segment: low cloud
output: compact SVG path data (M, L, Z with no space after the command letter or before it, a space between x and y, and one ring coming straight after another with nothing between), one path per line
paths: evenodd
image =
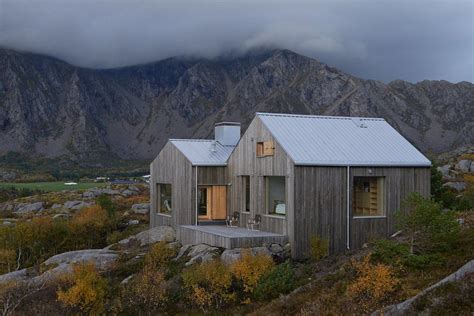
M238 1L208 0L197 1L107 0L0 0L0 46L13 49L45 54L54 56L79 66L95 68L108 68L150 62L173 56L192 56L212 58L228 52L243 52L256 47L272 47L285 48L313 57L357 76L388 81L395 79L415 81L426 79L444 79L456 82L464 80L474 81L473 1L460 1L437 0L433 1L352 1L282 1L242 0Z

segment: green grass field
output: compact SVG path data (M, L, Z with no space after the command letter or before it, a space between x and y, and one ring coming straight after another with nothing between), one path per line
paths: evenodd
M37 182L33 183L0 183L0 189L5 188L9 188L14 187L18 189L24 188L34 190L39 190L47 192L55 191L70 190L83 190L92 188L97 187L102 187L106 186L106 183L100 183L88 182L80 183L80 182L76 185L65 185L64 182Z

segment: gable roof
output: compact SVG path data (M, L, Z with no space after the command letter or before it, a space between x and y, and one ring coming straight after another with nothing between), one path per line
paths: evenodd
M279 144L292 159L296 165L356 166L431 166L431 162L390 125L382 118L364 118L283 114L265 113L256 113L257 116L269 130Z
M225 146L214 140L190 139L170 139L169 141L180 151L181 151L192 164L196 166L227 166L227 161L235 146Z

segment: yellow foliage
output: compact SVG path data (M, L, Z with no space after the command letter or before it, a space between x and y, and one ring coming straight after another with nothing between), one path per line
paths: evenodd
M323 239L317 236L313 235L310 239L310 256L312 260L317 261L318 261L325 257L329 254L329 242L327 239Z
M64 279L70 286L67 290L60 289L57 293L57 297L60 302L67 306L79 309L80 311L95 315L103 313L107 292L107 282L98 272L93 263L86 263L82 264L77 264L73 266L73 270L71 274L64 277Z
M347 287L347 293L350 298L355 300L360 303L365 311L369 311L370 307L376 304L383 302L390 297L390 294L396 291L400 281L389 266L379 263L374 265L370 263L370 254L359 261L353 260L351 265L355 268L357 275L357 279Z
M258 282L263 275L265 273L269 271L274 267L274 263L271 257L267 255L262 254L252 255L248 249L242 253L242 257L238 260L232 265L231 269L236 279L242 282L245 292L250 293L254 291L256 287Z
M15 267L17 258L16 253L14 250L6 249L0 249L0 270L3 271L8 272L12 271Z
M172 258L176 256L176 249L168 246L166 242L162 241L155 244L151 247L150 252L146 255L145 260L145 266L152 269L157 269L165 267L169 263Z
M233 301L235 298L235 293L231 293L232 278L232 274L228 266L217 260L208 262L193 266L182 273L183 283L188 292L188 298L203 310L213 307L217 309L221 307L224 304Z
M72 225L84 225L101 227L105 226L108 222L108 217L107 212L103 208L98 205L94 205L83 209L79 212L74 215L71 221Z
M469 183L474 184L474 174L469 174L465 173L463 177L464 177L464 181Z
M127 305L128 305L134 309L140 308L149 312L152 311L156 311L165 307L169 297L169 291L166 283L164 271L156 270L146 267L135 278L130 285L125 288L125 297Z

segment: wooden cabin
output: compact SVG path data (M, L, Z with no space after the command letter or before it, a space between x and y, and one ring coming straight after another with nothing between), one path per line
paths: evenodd
M394 232L394 213L400 209L402 201L412 192L418 192L428 197L430 193L430 161L425 157L383 119L258 113L240 139L240 125L236 123L216 123L215 140L169 140L151 166L151 225L172 225L179 231L186 224L186 232L199 225L199 233L182 235L187 242L217 242L217 238L203 237L203 225L215 224L226 225L226 219L238 217L237 225L243 228L237 235L242 236L250 223L258 219L258 231L269 233L266 243L277 237L286 236L290 243L293 258L299 259L308 256L311 235L319 236L329 240L331 253L339 253L359 247L374 238L388 236ZM228 242L223 245L242 244L238 242Z

